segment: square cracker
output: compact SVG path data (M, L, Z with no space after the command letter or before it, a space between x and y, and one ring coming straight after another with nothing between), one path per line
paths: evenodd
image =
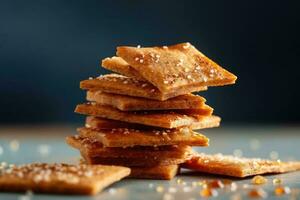
M141 130L137 129L119 128L98 130L94 130L89 128L78 128L79 136L86 138L91 138L99 142L105 147L122 147L145 146L153 146L176 145L204 146L208 146L209 139L203 135L199 133L193 131L186 127L178 129L164 129L160 130L156 129L148 129Z
M139 124L129 123L121 121L106 119L92 116L88 116L87 118L86 116L86 121L85 126L92 129L97 130L107 129L120 128L124 128L145 129L149 129L149 127L144 125ZM198 118L198 121L193 123L192 124L192 125L188 127L192 129L192 130L209 128L218 127L220 124L221 118L217 116L211 115L213 116L204 116L200 118Z
M244 177L256 175L260 174L273 173L283 173L291 171L300 170L300 162L286 162L266 160L261 159L257 158L241 158L228 155L217 154L213 155L209 155L202 153L198 154L195 154L192 159L183 164L182 167L198 171L203 172L214 174L224 175L236 177Z
M136 79L116 74L106 74L108 75L103 75L93 79L84 80L80 82L80 88L87 90L98 90L109 93L121 94L131 96L141 97L151 99L163 101L168 99L174 97L185 94L187 94L193 91L202 91L207 90L207 87L200 87L196 86L187 88L181 87L183 88L176 88L176 90L166 92L162 93L154 86L148 82L144 81L140 81Z
M140 146L124 148L122 147L114 147L112 148L108 147L104 148L102 144L95 140L91 138L85 138L78 136L70 136L65 139L69 145L77 149L79 149L83 157L84 157L88 164L103 164L129 166L144 166L165 165L169 165L182 163L189 159L192 153L192 150L190 146L183 145L179 146L160 146L156 147L146 146Z
M180 110L174 111L142 111L138 112L122 111L109 106L105 106L94 104L80 104L76 106L75 112L80 114L89 115L110 119L146 125L159 127L166 128L176 128L184 126L191 126L193 123L201 121L203 115L210 115L212 109L200 109L195 113L192 111L185 110L179 111Z
M180 169L178 165L165 165L167 166L163 166L145 167L131 167L131 173L129 177L131 178L146 179L155 179L170 180L176 176L179 173Z
M34 163L18 166L2 167L0 173L0 191L13 192L22 192L30 190L35 192L48 193L77 194L83 194L92 195L96 194L104 188L116 182L130 174L130 169L126 167L97 165L88 165L82 164L78 165L58 164Z
M117 47L117 56L122 58L131 66L142 75L141 76L158 88L162 93L175 90L174 89L183 87L188 88L192 86L219 86L223 85L234 84L237 78L236 76L224 69L208 58L189 43L176 44L176 45L161 47L155 47L141 48L125 46Z
M114 56L112 57L103 59L101 65L105 68L112 71L125 76L130 77L143 81L148 81L142 77L138 71L137 71L126 62L126 61L119 57Z
M196 95L190 94L178 96L164 101L153 100L149 99L124 95L115 94L98 91L87 91L87 100L94 102L101 105L108 105L123 111L127 111L150 110L157 110L190 109L198 109L204 106L205 100L204 98Z
M158 166L146 167L130 167L131 171L130 176L129 174L128 178L140 179L144 179L163 180L170 180L176 176L180 171L180 169L179 165L156 165ZM81 158L80 163L86 164L87 163L83 158L82 160Z

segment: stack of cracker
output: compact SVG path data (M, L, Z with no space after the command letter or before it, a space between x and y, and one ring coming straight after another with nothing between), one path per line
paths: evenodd
M163 179L170 179L175 176L179 169L179 165L192 158L192 146L208 146L209 138L193 130L218 127L220 123L220 117L213 115L213 108L207 105L205 98L191 93L207 90L207 86L218 86L234 84L237 77L219 66L204 55L188 42L171 46L144 48L123 46L117 48L117 57L107 58L102 61L102 66L118 74L108 74L82 81L79 88L87 90L87 103L77 105L75 112L87 115L85 127L78 128L78 135L67 137L67 143L80 151L85 163L90 164L103 164L127 166L131 168L131 177L140 178Z

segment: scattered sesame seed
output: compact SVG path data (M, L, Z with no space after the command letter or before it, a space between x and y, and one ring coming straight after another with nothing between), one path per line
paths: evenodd
M91 125L90 125L86 123L85 126L87 128L91 128Z
M291 193L291 189L290 188L285 186L286 187L282 186L277 186L274 190L274 194L277 196L281 196L286 194L290 194Z
M190 75L187 76L188 79L192 79L192 76Z
M128 84L128 81L126 80L122 82L124 83L122 84Z
M141 48L141 45L137 45L137 48Z
M142 59L141 58L139 62L142 63L145 61Z
M278 178L275 178L272 180L273 184L273 185L277 185L282 183L282 180Z
M92 77L87 78L90 80L91 80L94 78Z
M256 188L254 189L253 189L248 192L248 196L252 198L265 198L267 197L267 193L261 188Z
M156 192L159 192L160 193L164 191L164 187L162 186L157 186L156 188Z
M163 46L163 49L168 49L168 47L167 46Z
M200 191L200 196L203 197L216 197L218 194L217 190L210 188L205 188Z
M168 84L169 83L166 79L164 82L164 84Z
M268 182L268 180L262 176L258 175L256 176L254 176L251 181L253 183L251 184L258 185L264 184Z
M137 57L133 60L138 61L140 59Z

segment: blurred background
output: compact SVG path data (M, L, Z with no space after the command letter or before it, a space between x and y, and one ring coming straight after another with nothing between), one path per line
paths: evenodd
M299 1L261 1L257 0L245 1L223 1L219 0L205 1L145 1L141 0L87 1L66 1L58 0L28 1L0 0L0 91L1 97L0 124L80 123L84 118L72 112L77 103L84 101L85 93L79 89L79 81L106 72L98 66L101 59L115 54L115 48L119 45L135 45L149 46L166 45L189 41L210 58L234 73L239 77L236 85L224 87L212 88L201 94L207 98L208 104L215 108L215 113L223 117L223 124L246 124L250 123L273 124L300 124L300 106L299 82L300 28Z

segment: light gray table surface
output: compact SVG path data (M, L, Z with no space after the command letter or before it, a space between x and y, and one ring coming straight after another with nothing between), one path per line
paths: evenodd
M300 160L300 126L292 126L288 125L276 126L244 125L246 126L226 126L214 129L200 131L210 138L210 146L205 148L195 148L198 152L232 154L253 157L271 158L284 160ZM34 162L55 162L74 163L78 162L79 157L79 153L75 150L66 145L64 140L65 136L75 134L76 126L55 126L4 126L0 127L0 162L4 161L8 163L20 164ZM30 199L35 200L40 199L44 200L53 199L94 199L92 200L121 199L131 200L140 199L149 199L153 200L160 199L168 200L179 199L191 200L196 199L203 199L199 194L201 187L199 186L194 187L192 183L207 179L231 179L227 177L213 176L200 173L192 173L188 171L183 171L183 173L170 181L154 180L146 180L126 179L112 185L99 194L94 197L39 194L28 195L12 193L0 193L0 200L26 200ZM288 174L272 175L266 176L269 182L261 187L267 191L268 195L267 199L292 199L290 194L279 198L273 194L274 187L271 180L275 178L280 178L285 186L292 188L300 189L300 172L286 173ZM247 186L252 187L251 182L251 177L246 179L233 179L237 184L239 188L236 192L230 192L223 189L218 191L218 196L211 199L233 199L240 196L244 199L248 199L247 194L248 189L242 188ZM156 192L157 187L164 188L163 192ZM300 195L294 198L295 199L300 199Z

